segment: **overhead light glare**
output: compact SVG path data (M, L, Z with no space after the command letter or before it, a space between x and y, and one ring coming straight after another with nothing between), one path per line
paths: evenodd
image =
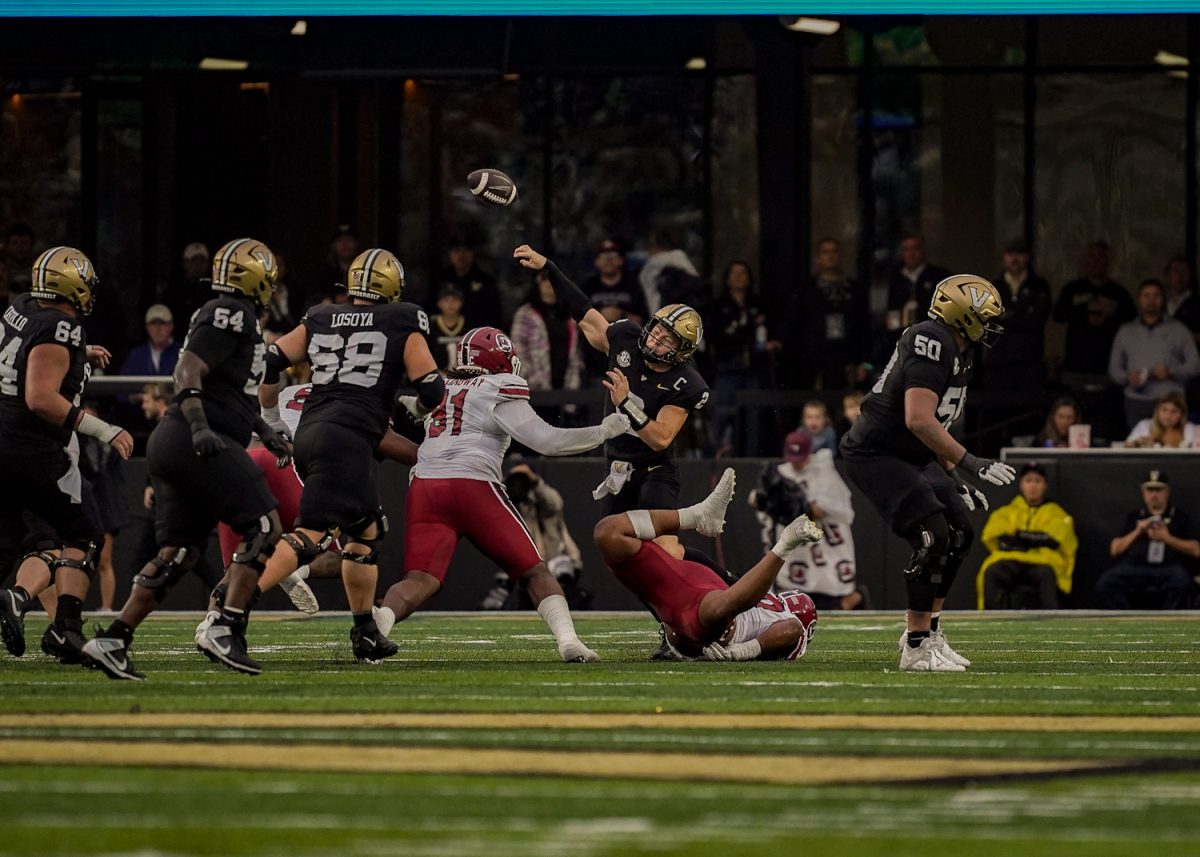
M1190 63L1186 57L1163 50L1159 50L1154 59L1157 64L1169 66L1186 66Z
M296 21L290 31L290 34L294 36L304 36L307 32L307 23L305 19L301 19Z
M800 16L782 16L781 21L787 29L797 32L809 33L819 35L832 35L839 31L841 25L839 21L831 19L815 18Z
M237 71L246 70L249 64L248 61L222 58L205 57L200 62L198 67L202 70L227 71Z
M688 70L696 71L705 70L707 67L707 63L705 57L693 57L686 62L685 67Z

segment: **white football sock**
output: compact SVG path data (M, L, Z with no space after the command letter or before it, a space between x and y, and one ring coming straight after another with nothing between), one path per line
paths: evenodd
M578 636L564 595L551 595L542 600L537 606L537 612L546 623L560 645L578 640Z

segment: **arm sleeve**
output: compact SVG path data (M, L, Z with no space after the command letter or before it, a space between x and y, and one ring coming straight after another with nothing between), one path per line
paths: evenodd
M579 428L563 429L549 425L539 417L527 401L513 399L499 402L493 409L493 417L502 429L517 441L543 455L569 455L594 449L605 441L604 429L599 425Z
M554 262L548 260L545 266L550 282L559 298L563 303L574 320L581 321L591 308L591 301L576 284L561 271Z

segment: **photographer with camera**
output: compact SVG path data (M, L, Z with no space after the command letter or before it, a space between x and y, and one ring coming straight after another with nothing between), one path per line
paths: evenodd
M520 514L540 554L562 588L571 610L588 609L592 595L579 585L582 566L580 550L567 529L563 513L563 500L561 494L542 479L527 464L519 463L512 467L505 478L505 490ZM498 572L493 586L479 605L483 610L500 610L511 605L515 609L533 609L523 589L514 597L514 580L502 572Z
M782 464L768 464L761 477L760 487L750 492L749 503L757 512L766 549L774 545L784 527L801 514L806 514L823 529L822 541L801 545L785 558L774 587L778 591L799 590L811 596L819 611L865 608L865 590L856 586L855 553L851 529L854 518L850 489L836 470L831 449L812 450L812 439L802 430L796 430L785 437Z
M1110 552L1119 562L1101 575L1096 585L1098 606L1108 609L1151 609L1177 610L1188 609L1192 584L1189 560L1200 558L1200 542L1193 537L1188 515L1170 503L1170 489L1167 473L1153 468L1141 485L1143 505L1128 515L1123 535L1112 539Z
M1030 606L1041 609L1057 609L1070 592L1078 543L1072 518L1060 504L1047 501L1048 481L1045 468L1039 462L1029 462L1019 471L1019 494L1009 503L991 513L983 530L982 539L990 553L980 569L977 581L978 608L983 609L1004 609Z

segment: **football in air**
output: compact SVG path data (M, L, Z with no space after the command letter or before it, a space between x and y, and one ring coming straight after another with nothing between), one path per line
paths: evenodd
M471 192L474 196L490 204L500 206L507 206L517 199L517 189L511 178L501 171L492 169L479 169L470 173L468 177L468 185Z

